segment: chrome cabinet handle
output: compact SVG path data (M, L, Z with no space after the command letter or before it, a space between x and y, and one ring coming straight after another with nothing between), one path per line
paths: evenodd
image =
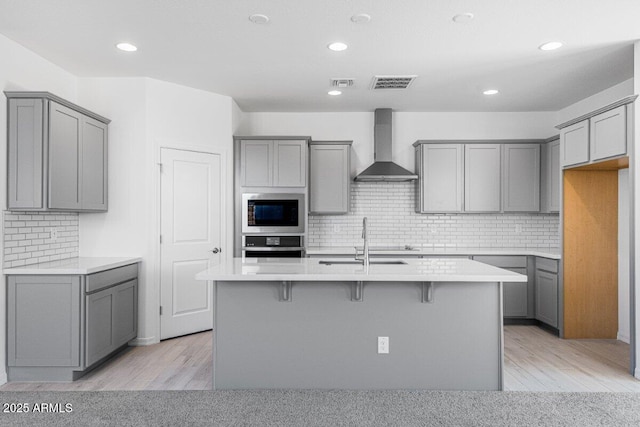
M216 254L223 251L222 250L221 248L215 248L210 251L215 254Z

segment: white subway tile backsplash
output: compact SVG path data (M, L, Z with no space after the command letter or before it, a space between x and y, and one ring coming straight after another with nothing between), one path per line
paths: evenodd
M77 213L17 212L4 212L4 257L3 264L4 268L21 266L62 259L78 257L79 249L79 218ZM54 243L51 238L51 227L56 227L58 231L58 238Z
M323 215L309 216L308 246L319 247L332 247L362 245L361 235L362 217L367 216L368 220L370 244L381 246L407 245L428 247L505 248L556 249L559 245L559 218L557 214L421 214L415 213L415 182L390 183L352 182L351 212L346 215Z

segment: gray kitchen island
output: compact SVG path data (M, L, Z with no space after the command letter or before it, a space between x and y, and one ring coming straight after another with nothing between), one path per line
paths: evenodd
M385 260L367 267L341 259L324 261L316 259L235 258L198 274L197 279L214 281L213 389L285 388L330 389L425 389L448 390L499 390L503 388L502 282L527 281L526 276L466 259L425 259Z

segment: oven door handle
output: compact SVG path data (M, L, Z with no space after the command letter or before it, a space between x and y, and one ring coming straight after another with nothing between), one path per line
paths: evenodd
M255 247L242 247L242 250L247 251L271 251L275 252L282 251L303 251L306 249L303 247L257 247L253 246Z

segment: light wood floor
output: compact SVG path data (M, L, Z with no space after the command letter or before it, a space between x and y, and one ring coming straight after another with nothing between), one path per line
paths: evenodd
M561 340L536 326L505 326L505 390L534 391L640 391L640 382L628 374L629 358L629 346L617 340ZM39 390L207 390L212 388L212 332L206 332L165 341L151 346L129 348L115 358L73 383L9 383L0 387L0 391Z

